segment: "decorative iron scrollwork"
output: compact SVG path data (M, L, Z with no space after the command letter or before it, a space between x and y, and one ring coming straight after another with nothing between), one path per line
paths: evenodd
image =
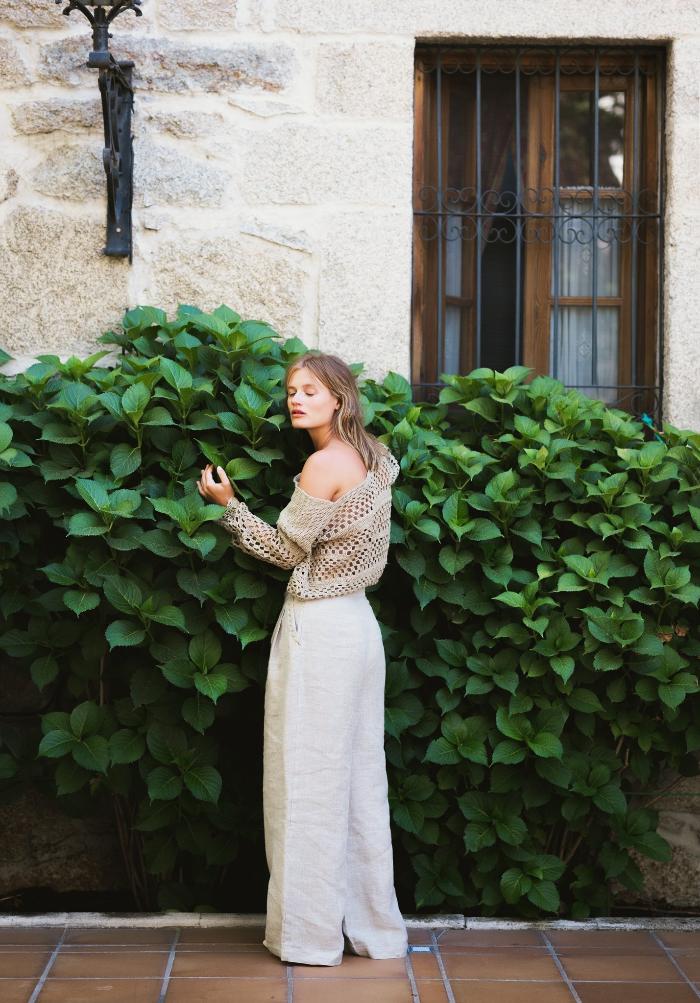
M437 49L433 44L417 45L416 54L416 66L421 73L432 74L439 69L442 74L451 75L493 74L554 75L557 57L561 75L594 74L596 63L601 77L632 76L636 71L629 57L629 49L623 45L598 45L582 43L550 46L545 44L489 46L486 53L483 46L454 45L444 44ZM637 71L644 76L654 76L658 71L659 50L653 46L636 46L636 50L640 55Z
M107 191L107 239L104 252L108 256L128 257L132 262L132 234L131 217L133 186L133 150L131 130L131 119L133 107L132 60L116 61L108 49L110 34L108 28L118 15L130 9L137 16L142 16L140 0L71 0L61 12L67 16L74 10L79 10L91 24L93 36L93 51L88 54L87 67L98 69L104 129L103 163L106 175ZM65 0L54 0L58 4Z

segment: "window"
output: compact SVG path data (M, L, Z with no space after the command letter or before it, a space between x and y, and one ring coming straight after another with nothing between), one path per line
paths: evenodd
M465 373L482 366L503 370L514 363L529 366L583 392L638 415L645 411L660 420L661 378L660 248L662 236L662 126L664 49L653 47L450 46L418 45L415 64L414 219L412 321L412 370L425 399L437 399L440 373Z

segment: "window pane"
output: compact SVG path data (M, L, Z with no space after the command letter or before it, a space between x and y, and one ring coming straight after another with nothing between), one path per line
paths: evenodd
M515 73L482 73L481 146L480 158L481 202L483 215L481 219L481 284L480 295L482 340L481 351L481 365L503 370L517 358L516 333L522 321L516 321L516 284L521 281L517 273L518 208L517 193L523 186L523 171L524 155L520 157L520 184L517 177L518 160L516 148L516 114L520 114L520 137L526 133L525 111L527 107L527 78L521 75L520 109L516 108L516 82Z
M620 224L621 204L613 199L599 199L598 219L593 218L593 199L568 197L561 199L560 206L563 217L559 222L557 249L559 258L559 296L593 296L593 241L597 240L596 252L597 296L618 296L620 292ZM554 275L551 289L554 294Z
M516 86L514 73L481 73L480 144L476 144L476 73L443 73L442 82L445 105L446 156L445 171L447 185L442 202L443 212L440 229L443 243L445 296L463 297L474 306L446 307L444 335L444 360L449 372L449 359L458 361L466 356L466 340L476 338L476 309L480 314L480 365L506 369L516 356L516 333L522 322L516 323L516 284L522 279L516 274L518 259L516 120ZM521 77L521 128L520 188L524 181L524 138L526 134L527 78ZM461 352L457 340L461 337L464 343Z
M460 231L460 225L461 217L455 213L448 213L445 217L444 231L446 235L445 248L446 261L445 266L445 292L447 296L463 296L462 281L462 243Z
M579 385L585 394L612 403L618 398L618 391L614 386L618 381L618 357L619 311L613 307L599 307L597 311L595 344L597 357L594 369L592 308L588 307L560 307L558 311L558 329L555 345L554 338L554 310L552 314L551 332L553 351L552 375L569 386ZM599 385L613 386L613 389L601 389Z
M462 334L461 323L462 311L460 307L447 305L445 313L445 372L450 373L460 373L460 346Z
M444 217L446 239L444 243L445 251L445 295L459 297L467 295L468 291L462 288L462 266L463 245L460 233L460 215L451 213ZM444 352L444 361L445 371L451 373L459 372L461 367L462 309L458 306L446 304L445 313Z
M589 90L564 90L560 97L560 183L562 187L593 186L594 126L594 93ZM601 91L599 95L599 173L598 184L603 187L621 187L623 182L624 147L625 92L620 91Z
M448 189L455 189L449 193L448 204L453 203L455 199L468 198L468 192L461 190L473 183L474 174L473 153L473 131L475 74L456 73L442 73L442 84L447 115L443 125L447 127L448 134L447 139L448 154L445 166L445 180ZM460 206L449 205L456 208Z

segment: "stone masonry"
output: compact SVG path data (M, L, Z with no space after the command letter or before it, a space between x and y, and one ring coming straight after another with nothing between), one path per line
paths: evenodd
M681 427L700 428L700 341L694 332L700 309L700 190L695 182L700 155L700 8L683 0L598 0L584 5L575 0L508 0L500 6L463 0L360 0L348 5L317 0L144 0L142 17L126 12L113 23L113 54L135 61L134 263L102 256L105 207L100 111L95 72L85 66L91 34L79 11L65 18L50 0L0 0L0 345L16 357L6 371L24 367L38 351L89 353L99 333L116 325L125 309L144 302L170 310L194 297L207 310L225 301L244 315L270 321L282 334L366 361L366 375L378 377L391 368L410 376L412 71L415 40L488 41L666 41L670 54L666 108L667 188L664 276L664 416Z

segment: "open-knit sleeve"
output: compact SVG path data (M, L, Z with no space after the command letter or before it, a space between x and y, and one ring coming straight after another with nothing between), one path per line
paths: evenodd
M234 497L227 504L225 513L218 521L231 535L233 545L262 560L283 568L293 568L304 560L310 553L313 544L333 514L335 506L333 501L310 495L295 482L294 492L288 504L281 510L275 528L250 511L245 502Z
M387 448L387 459L389 467L389 483L393 484L400 472L400 466L399 462L393 454Z

